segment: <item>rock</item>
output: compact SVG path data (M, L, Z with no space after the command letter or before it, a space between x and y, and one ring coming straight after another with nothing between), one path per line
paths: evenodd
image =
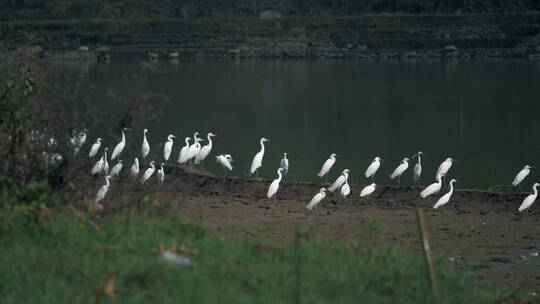
M445 46L444 50L448 52L450 52L457 51L457 47L454 45L449 45Z
M89 51L89 47L85 46L80 46L78 50L82 52L87 52Z
M150 53L149 51L148 56L150 60L155 60L159 59L159 55L155 53L151 52Z
M270 10L267 10L259 13L259 18L262 19L277 19L282 18L282 14L281 13Z
M179 52L173 52L169 54L169 59L175 59L179 58L180 55Z

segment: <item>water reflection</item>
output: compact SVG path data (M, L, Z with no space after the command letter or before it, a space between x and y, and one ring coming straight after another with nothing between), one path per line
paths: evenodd
M362 174L374 156L385 158L375 182L382 184L392 183L388 176L404 157L410 157L419 150L424 151L422 184L432 183L437 165L449 156L461 160L449 172L460 181L459 187L484 188L494 184L510 183L515 175L525 164L540 165L539 124L535 122L540 111L540 71L538 65L525 60L489 61L421 61L280 61L247 60L243 61L158 63L151 68L157 70L148 85L154 91L168 95L171 101L148 109L147 116L163 111L159 119L147 123L153 158L160 159L166 135L173 133L179 137L174 146L173 158L176 159L185 136L192 136L194 131L213 132L221 136L215 142L212 155L231 153L235 160L235 176L248 171L252 156L259 150L258 139L263 136L272 139L267 149L261 174L272 179L283 151L288 153L291 165L289 179L300 180L317 180L315 175L329 155L334 152L342 155L331 172L333 178L345 168L351 169L350 183L368 183ZM111 89L117 94L132 94L134 89L127 76L142 73L141 64L112 62L105 64L56 66L53 71L82 76L94 83L97 91L96 102L115 102L110 96ZM128 147L132 148L130 158L139 152L142 130L137 130L128 137ZM99 135L116 143L118 137L111 134L90 134L89 143ZM412 164L401 179L402 183L412 183ZM540 176L533 171L523 186L528 187ZM212 158L206 167L218 174L222 173Z

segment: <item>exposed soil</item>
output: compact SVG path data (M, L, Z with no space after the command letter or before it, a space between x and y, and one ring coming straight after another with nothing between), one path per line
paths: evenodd
M147 185L141 185L125 179L113 183L104 204L104 213L145 212L158 215L174 212L200 222L210 231L234 239L249 238L276 241L285 241L293 239L298 225L313 237L336 238L346 240L360 239L378 243L393 244L411 250L419 250L418 230L414 210L415 206L424 207L432 250L444 256L458 267L473 270L480 276L489 278L503 284L530 291L540 292L540 226L540 207L537 202L528 212L518 213L517 208L528 193L505 193L489 191L457 189L447 205L437 210L431 208L439 196L423 199L418 195L423 187L411 186L378 186L376 191L368 198L359 198L359 192L365 185L351 185L351 195L343 201L337 193L331 193L311 212L306 211L305 206L323 185L319 183L311 183L282 181L276 200L266 199L266 190L272 180L217 177L209 173L174 167L166 167L166 183L158 185L154 177ZM88 185L84 192L92 198L102 181L80 180L79 184Z

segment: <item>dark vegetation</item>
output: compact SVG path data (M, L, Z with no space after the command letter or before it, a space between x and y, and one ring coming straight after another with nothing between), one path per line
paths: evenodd
M371 13L394 13L398 12L430 14L521 12L536 11L540 9L540 0L514 0L510 1L490 0L374 0L243 0L236 1L208 0L195 1L191 0L181 0L175 1L167 0L71 1L19 0L1 0L2 8L0 15L0 20L31 20L101 18L105 19L146 18L198 18L258 16L262 12L269 10L277 12L285 16L333 16L355 15Z

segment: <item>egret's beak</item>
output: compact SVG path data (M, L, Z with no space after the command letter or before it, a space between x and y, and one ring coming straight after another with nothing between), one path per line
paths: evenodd
M131 131L131 128L126 127L122 128L126 131Z
M217 137L219 136L215 134L212 136Z
M170 137L172 138L177 138L177 137L173 135L173 136Z
M204 139L200 139L197 141L202 142L207 141Z
M452 163L453 162L459 163L459 161L455 159L452 159Z

